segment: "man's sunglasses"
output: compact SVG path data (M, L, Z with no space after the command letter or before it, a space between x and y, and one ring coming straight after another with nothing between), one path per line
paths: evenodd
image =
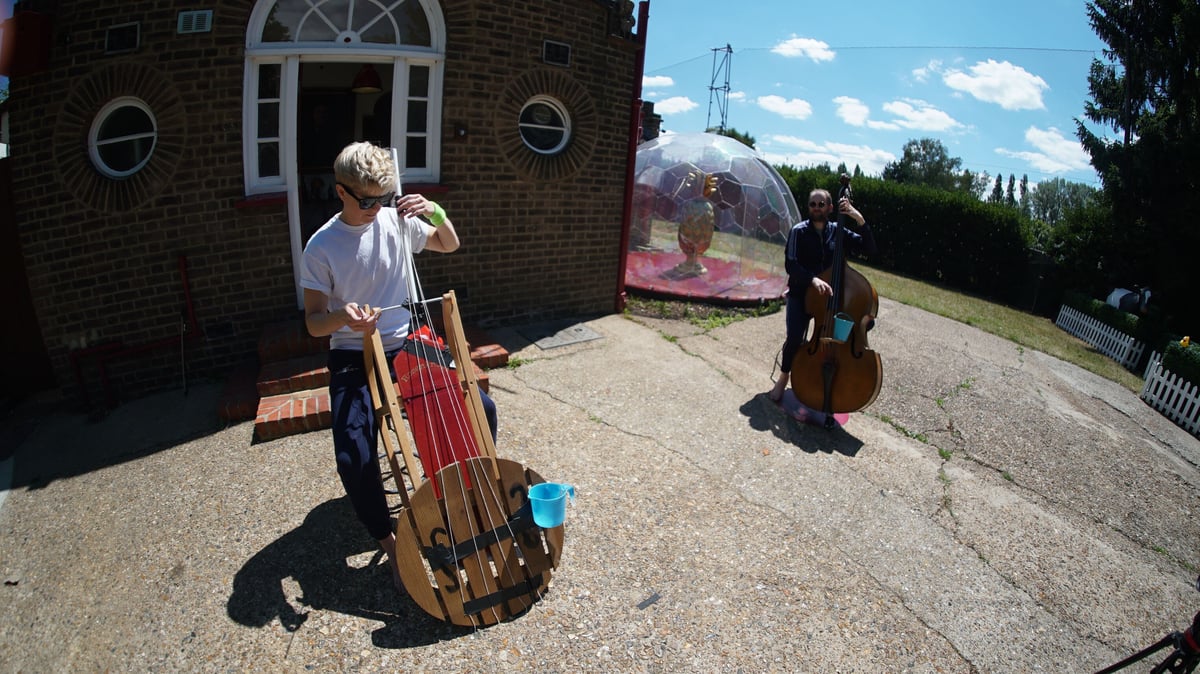
M825 201L809 201L809 208L825 207L826 203Z
M352 198L356 200L360 209L367 210L372 208L377 205L386 206L392 206L396 195L395 192L389 192L377 197L361 197L353 192L346 184L338 183Z

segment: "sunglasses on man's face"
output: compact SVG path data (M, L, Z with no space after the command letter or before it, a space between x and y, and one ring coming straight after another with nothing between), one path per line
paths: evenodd
M389 192L377 197L361 197L353 192L349 187L342 183L338 183L353 199L357 200L358 207L363 210L369 210L377 205L386 206L391 206L396 195L395 192Z
M825 201L810 201L808 205L811 208L825 207L826 203Z

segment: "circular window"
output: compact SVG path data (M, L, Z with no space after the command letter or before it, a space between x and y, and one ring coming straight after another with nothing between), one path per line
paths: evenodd
M567 144L570 138L571 130L570 119L565 108L558 100L545 96L535 96L526 103L520 112L518 125L521 137L526 146L538 153L548 155L559 153Z
M123 97L114 100L105 105L95 117L89 135L88 149L92 163L102 174L111 178L125 178L137 172L149 161L157 143L157 126L156 121L148 106L138 98Z

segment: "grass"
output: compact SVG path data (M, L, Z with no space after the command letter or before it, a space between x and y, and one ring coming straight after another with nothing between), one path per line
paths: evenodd
M1141 378L1084 342L1060 329L1049 319L934 285L856 263L855 267L867 277L880 295L889 299L967 324L1015 343L1021 352L1027 348L1039 351L1073 364L1119 384L1133 391L1140 391L1143 383Z
M1052 320L928 283L898 275L855 262L853 266L866 276L880 296L967 324L1013 342L1021 355L1027 349L1034 349L1078 366L1136 392L1141 391L1142 379L1087 344L1055 326ZM638 315L685 320L703 329L708 330L751 317L780 311L782 302L772 302L760 307L747 308L711 305L694 302L658 300L630 297L627 312Z

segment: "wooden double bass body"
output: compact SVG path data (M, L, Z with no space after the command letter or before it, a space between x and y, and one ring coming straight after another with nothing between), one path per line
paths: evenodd
M833 288L832 296L824 296L810 285L805 298L806 311L814 318L811 335L797 352L792 364L790 377L793 391L802 404L826 414L825 426L830 429L835 424L831 414L858 411L870 405L880 392L882 383L882 366L880 356L869 347L867 333L874 324L879 305L877 292L863 275L845 264L843 238L845 226L839 226L833 265L818 276ZM836 339L835 318L849 319L852 324L846 339ZM848 177L843 176L838 202L850 194Z

